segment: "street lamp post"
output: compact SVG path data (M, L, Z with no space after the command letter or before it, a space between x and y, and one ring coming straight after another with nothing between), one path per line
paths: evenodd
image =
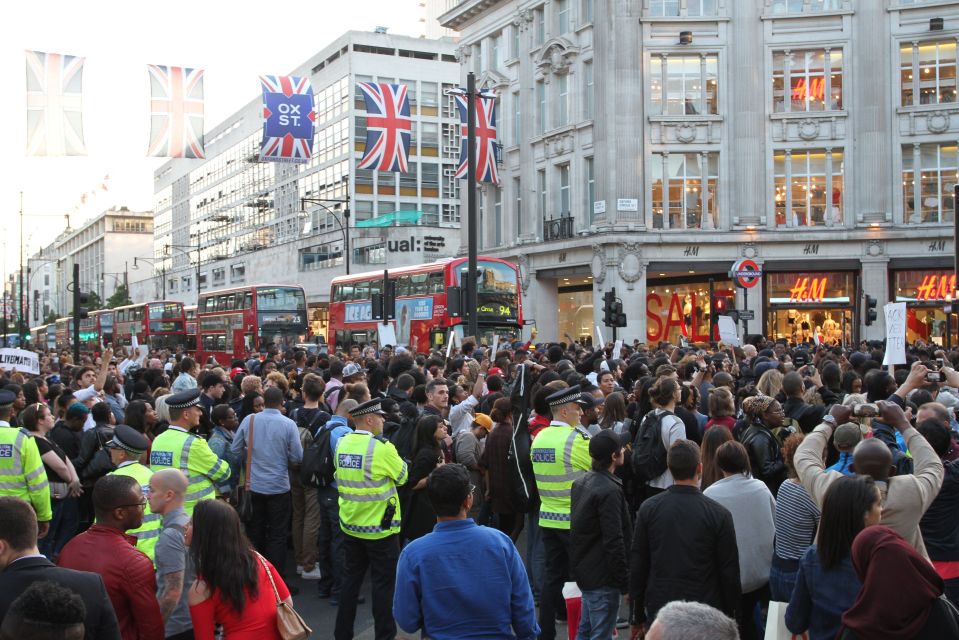
M196 279L197 305L199 305L200 287L201 257L201 248L199 244L195 245L176 245L168 244L163 246L165 250L172 249L176 250L189 257L189 252L193 250L197 251L196 264Z
M348 194L344 199L316 198L301 197L301 211L305 211L305 204L313 204L319 206L330 214L336 222L343 234L344 241L345 263L345 271L346 275L350 275L350 261L349 228L350 210L349 205L350 199ZM344 218L345 224L340 221L335 214L336 211L340 211ZM335 203L332 209L323 204L324 202L331 203Z
M162 299L166 300L166 277L165 258L161 263ZM140 257L134 257L132 268L135 270L139 269L138 261L142 262L146 262L155 268L156 266L154 260ZM129 288L128 290L128 296L129 294Z

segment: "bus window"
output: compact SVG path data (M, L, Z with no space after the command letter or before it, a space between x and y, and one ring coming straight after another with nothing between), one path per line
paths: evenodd
M244 295L243 304L242 309L252 309L253 305L253 291L247 291Z
M225 307L225 311L233 311L235 304L235 294L229 294L224 297Z
M374 294L382 294L383 290L383 279L377 279L370 282L370 298Z
M429 274L428 281L428 294L443 294L445 291L442 272L434 272Z
M410 276L401 276L397 279L396 294L397 297L406 296L412 295L411 290L411 285Z
M226 335L218 335L216 338L216 351L227 352Z
M428 274L414 274L410 277L412 290L411 291L411 295L418 295L416 296L424 295L428 292L427 287L427 282Z
M367 300L370 296L370 285L369 281L364 281L355 283L354 288L354 300Z

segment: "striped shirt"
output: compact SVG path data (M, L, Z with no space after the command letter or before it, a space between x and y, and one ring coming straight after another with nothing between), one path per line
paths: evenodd
M776 500L775 519L776 536L775 541L775 555L781 559L788 560L798 560L802 558L807 548L814 542L820 516L820 511L803 486L794 480L788 480L779 487Z

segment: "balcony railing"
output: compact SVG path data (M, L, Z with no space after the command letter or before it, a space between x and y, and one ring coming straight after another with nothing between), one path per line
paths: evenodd
M570 239L574 237L573 220L572 216L563 216L555 219L543 219L544 238L544 242L559 240Z

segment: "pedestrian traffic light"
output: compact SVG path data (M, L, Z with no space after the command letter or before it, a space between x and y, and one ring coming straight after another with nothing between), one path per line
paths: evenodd
M604 294L603 298L604 302L603 309L603 323L605 326L612 327L617 326L615 323L615 313L616 297L615 288L614 288Z
M463 317L463 311L462 296L464 289L458 286L447 287L446 305L448 317Z
M90 298L89 294L81 292L79 295L79 304L75 311L75 316L77 320L87 319L89 316L89 308L83 305L89 304Z
M877 320L877 299L869 295L865 295L864 316L865 325L869 326Z

